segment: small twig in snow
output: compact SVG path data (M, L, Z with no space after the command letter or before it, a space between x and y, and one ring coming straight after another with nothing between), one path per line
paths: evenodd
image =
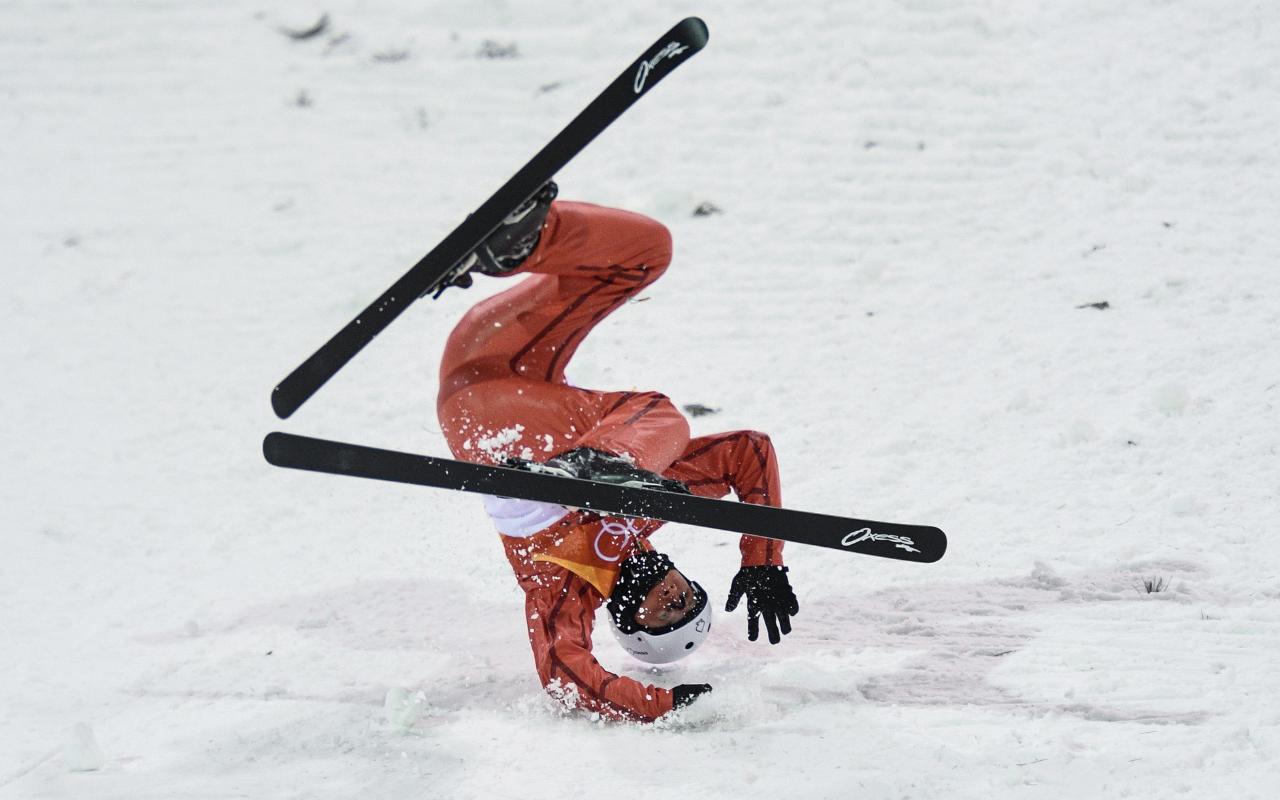
M344 32L329 39L326 46L325 55L329 54L342 45L351 40L351 34Z
M407 49L398 49L394 50L383 50L372 55L372 61L380 63L397 63L407 60L410 56L410 51Z
M519 57L518 46L516 42L502 43L492 40L484 40L481 45L477 53L478 57L490 59L507 59Z
M328 29L330 22L330 16L325 12L311 27L304 29L292 29L279 26L278 31L284 35L296 41L302 41L310 39L320 35Z
M1163 592L1169 585L1167 579L1161 576L1154 576L1154 577L1142 579L1141 586L1135 586L1135 590L1141 593L1140 589L1145 589L1145 593L1150 594Z
M691 416L698 417L716 414L720 412L720 409L707 406L700 403L691 403L683 406L683 410Z

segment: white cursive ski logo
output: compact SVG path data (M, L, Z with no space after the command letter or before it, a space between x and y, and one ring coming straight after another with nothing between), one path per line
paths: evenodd
M884 541L892 543L899 549L913 553L922 552L914 546L914 540L908 537L889 534L881 534L873 533L870 528L864 528L848 533L841 541L841 546L850 547L865 541Z
M656 54L651 58L640 63L634 82L634 91L637 95L643 91L647 79L652 70L664 59L673 58L686 51L688 47L676 41L672 41L666 45Z

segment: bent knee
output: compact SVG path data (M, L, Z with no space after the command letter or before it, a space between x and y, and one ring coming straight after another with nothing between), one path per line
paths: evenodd
M754 448L758 449L764 452L772 452L774 448L770 436L763 432L752 430L742 430L734 433Z
M673 239L670 230L663 224L653 219L649 220L656 229L653 234L655 254L651 268L663 271L668 267L672 260L673 252Z
M640 268L646 273L645 281L650 282L660 276L671 263L673 252L673 238L668 228L660 222L650 217L632 212L626 212L628 221L628 232L633 238L628 249L631 253L626 262Z

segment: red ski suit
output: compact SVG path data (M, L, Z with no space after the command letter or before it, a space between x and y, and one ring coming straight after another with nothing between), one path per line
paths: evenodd
M552 205L537 248L515 274L532 273L514 287L477 304L463 318L449 337L441 367L438 415L451 451L460 459L492 464L510 455L541 461L583 445L632 457L638 466L682 481L699 496L722 497L732 490L741 501L778 506L781 502L776 453L766 435L752 431L739 431L691 439L687 421L666 396L656 392L597 392L569 386L563 373L577 348L595 325L659 278L671 261L671 236L663 225L641 215L584 203L557 201ZM672 692L609 673L593 658L590 639L596 610L606 599L603 585L554 562L534 559L544 545L560 541L564 530L598 529L605 521L584 512L576 512L528 539L501 536L508 559L526 596L526 618L537 671L544 687L580 706L612 718L652 721L672 709ZM782 542L743 535L739 546L744 566L781 564ZM646 538L661 525L651 520L616 542L623 557L638 548L649 549Z

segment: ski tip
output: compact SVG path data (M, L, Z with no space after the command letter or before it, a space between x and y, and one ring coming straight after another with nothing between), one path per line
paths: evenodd
M705 46L709 39L709 30L706 24L701 18L691 16L681 21L677 27L683 29L689 38L688 43L694 47L700 49Z
M286 398L286 393L282 390L282 386L276 386L271 395L271 403L274 413L281 419L286 419L296 410L296 406L290 403Z
M275 465L280 465L279 455L280 451L281 443L285 435L279 432L272 432L267 434L263 441L262 448L264 457L268 463Z
M948 543L946 534L940 529L932 527L928 529L934 538L929 551L930 557L925 560L925 563L934 563L942 559L947 550Z

